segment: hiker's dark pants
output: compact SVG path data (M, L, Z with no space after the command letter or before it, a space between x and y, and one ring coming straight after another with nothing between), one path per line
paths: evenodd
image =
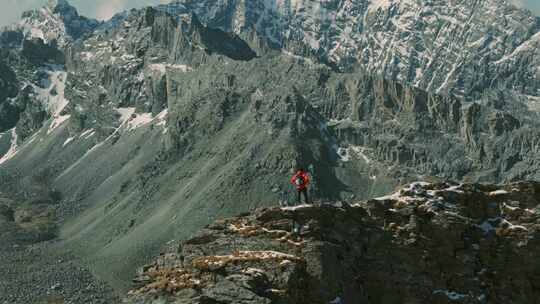
M297 200L298 204L301 204L301 197L302 193L304 195L305 203L309 205L308 194L307 188L302 188L304 189L297 189Z

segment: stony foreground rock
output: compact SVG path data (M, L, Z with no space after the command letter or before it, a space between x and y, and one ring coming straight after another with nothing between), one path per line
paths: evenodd
M235 218L220 220L208 226L196 236L179 245L170 244L170 248L149 265L143 267L134 281L135 285L124 303L329 303L538 303L540 283L540 265L537 258L540 253L540 183L525 182L501 186L472 184L455 185L444 183L437 184L419 183L413 184L390 196L355 204L340 203L282 208L263 209Z

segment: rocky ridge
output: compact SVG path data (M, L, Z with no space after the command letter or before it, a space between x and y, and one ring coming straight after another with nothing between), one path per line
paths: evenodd
M537 303L540 270L535 259L540 249L540 183L522 182L507 185L428 183L414 183L389 196L352 204L344 203L262 209L233 218L216 221L185 242L168 244L168 249L152 263L142 267L134 281L137 287L130 292L124 303L336 303L338 299L346 303Z

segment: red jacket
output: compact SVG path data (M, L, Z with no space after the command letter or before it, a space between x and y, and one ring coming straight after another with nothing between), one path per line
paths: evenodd
M309 184L310 180L310 178L307 172L303 171L299 171L294 175L293 175L291 179L291 183L299 190L301 190L306 189ZM298 178L303 181L302 183L298 184L297 181Z

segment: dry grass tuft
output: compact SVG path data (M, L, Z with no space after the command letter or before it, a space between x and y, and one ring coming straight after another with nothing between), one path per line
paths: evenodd
M289 244L295 247L303 246L305 243L305 241L300 239L297 235L295 235L290 232L284 230L274 229L270 229L263 227L254 225L250 225L243 221L240 221L229 224L227 228L229 232L237 233L246 238L250 237L261 236L265 236L269 238L280 242Z
M201 287L207 278L202 277L196 273L192 273L184 269L164 269L146 272L145 275L149 277L152 282L138 289L129 292L130 295L137 294L166 292L172 294L180 290L189 288L196 289Z
M238 251L230 255L220 256L207 256L194 259L192 263L194 268L204 271L214 271L222 268L230 264L250 262L261 262L270 261L281 262L285 260L296 261L302 261L299 257L292 255L274 251Z

